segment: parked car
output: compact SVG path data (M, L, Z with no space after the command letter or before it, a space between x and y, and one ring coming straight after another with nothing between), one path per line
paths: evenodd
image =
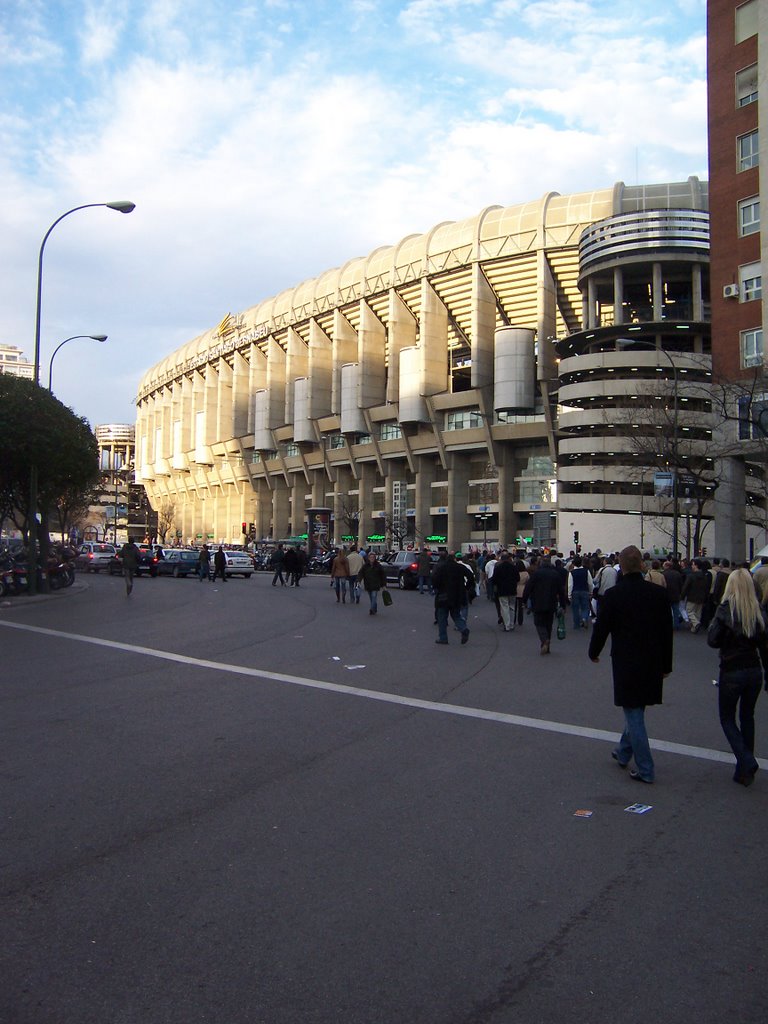
M244 578L250 578L255 569L251 555L247 551L241 550L229 550L225 549L224 552L226 560L226 576L229 577L240 575ZM216 551L212 551L211 558L211 571L213 571L213 559Z
M397 551L381 562L386 574L388 583L395 582L400 589L415 589L418 584L418 551ZM439 555L430 551L430 561L433 569L439 559Z
M102 569L107 569L110 561L117 553L115 545L101 542L85 542L80 548L78 553L74 560L76 569L89 572L98 572Z
M155 550L152 546L144 544L136 545L139 549L139 559L136 571L137 576L144 574L156 577L158 560ZM122 560L120 552L116 552L109 560L107 565L107 569L110 575L122 574Z
M163 553L164 557L158 560L156 564L156 572L158 576L168 575L177 578L189 575L198 575L198 550L174 548L176 549L164 549Z

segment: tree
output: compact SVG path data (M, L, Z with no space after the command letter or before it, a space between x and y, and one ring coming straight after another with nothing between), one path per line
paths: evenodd
M341 513L339 517L340 524L344 527L346 535L352 535L357 541L359 528L359 522L363 512L357 501L353 498L345 496L341 498ZM337 540L341 539L337 534Z
M99 481L98 445L87 421L77 416L46 390L27 380L10 375L0 375L0 512L12 518L27 540L32 512L39 513L41 522L40 536L41 552L45 555L48 545L48 520L59 503L74 504L77 496L89 494ZM30 473L33 466L37 469L38 507L30 510Z
M656 385L638 386L630 407L620 406L605 413L606 423L611 423L633 457L633 467L627 474L647 494L647 483L659 471L677 478L677 515L688 522L686 552L695 554L701 551L705 529L713 517L722 461L734 457L744 460L747 470L747 506L749 520L765 525L766 519L766 479L764 469L768 452L768 381L761 369L742 381L712 379L707 370L708 363L703 356L700 369L688 377L666 381L663 391ZM675 512L673 488L661 499L661 518L652 516L659 530L671 537L670 521Z
M175 523L176 503L172 499L166 498L161 501L156 509L157 517L157 532L160 543L164 546L167 534L171 529Z

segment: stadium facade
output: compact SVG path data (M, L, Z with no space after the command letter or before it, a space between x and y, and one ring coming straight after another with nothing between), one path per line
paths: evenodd
M658 454L640 443L636 408L674 410L675 435L702 464L707 460L710 409L704 393L711 373L708 196L706 183L692 177L685 182L608 188L569 196L550 192L536 201L510 207L492 206L466 221L441 223L425 234L409 236L233 315L167 357L143 375L138 394L136 473L155 508L171 509L181 539L241 542L243 524L259 539L302 536L311 510L329 509L329 538L397 545L400 539L448 545L520 542L535 545L613 549L630 542L666 549L687 511L664 485ZM706 494L698 507L704 522L714 514Z

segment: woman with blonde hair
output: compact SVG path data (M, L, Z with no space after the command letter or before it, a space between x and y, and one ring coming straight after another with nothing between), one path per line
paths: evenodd
M729 574L721 602L709 627L707 641L710 646L720 650L719 697L719 712L721 725L737 760L734 781L744 786L751 786L759 766L754 754L754 710L761 686L768 672L768 618L758 602L752 577L748 570L741 568ZM739 724L735 723L738 709Z

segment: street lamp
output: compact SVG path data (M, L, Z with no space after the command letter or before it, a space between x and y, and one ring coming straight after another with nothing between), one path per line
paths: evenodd
M44 236L39 251L37 280L33 379L35 386L39 387L42 281L43 259L46 242L54 229L63 219L74 213L87 208L104 207L125 214L131 213L136 207L132 201L114 201L106 203L94 203L86 204L70 209L56 219L50 226ZM36 567L37 563L37 515L38 493L38 468L33 458L30 469L29 514L29 542L31 571L28 575L28 592L33 595L37 589Z
M662 353L669 361L673 374L673 397L672 450L673 472L673 522L672 557L677 557L679 538L679 517L678 446L679 435L678 424L678 407L679 381L677 365L665 348L658 348L653 342L642 339L617 339L616 345L619 350L632 346Z
M68 342L74 340L81 338L89 338L92 340L100 342L105 342L108 336L104 335L89 335L87 336L81 335L71 336L60 343L54 351L51 357L49 365L49 379L48 388L49 392L52 392L52 368L54 359L59 350Z

